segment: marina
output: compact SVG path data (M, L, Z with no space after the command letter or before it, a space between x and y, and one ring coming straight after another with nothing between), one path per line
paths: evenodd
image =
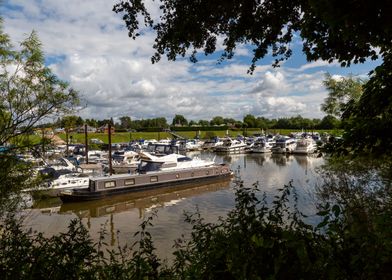
M212 160L203 160L185 156L184 154L199 151L211 151L215 158L217 154L267 153L278 154L301 154L310 155L315 153L321 143L314 140L314 135L293 133L289 136L272 135L245 137L239 135L236 139L229 137L207 141L196 139L163 139L159 141L154 139L137 142L109 144L109 150L97 150L89 151L87 146L80 144L74 147L70 153L68 145L65 149L67 157L62 151L61 146L49 152L52 163L49 163L48 159L42 159L43 165L38 166L35 172L42 175L46 178L38 188L24 190L33 194L39 191L40 195L49 196L61 196L63 202L78 200L83 201L98 199L107 196L148 189L195 182L207 182L229 176L233 172L224 164L218 164ZM151 172L155 174L144 175Z

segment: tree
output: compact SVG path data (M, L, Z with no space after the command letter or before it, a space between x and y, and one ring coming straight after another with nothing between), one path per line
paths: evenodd
M198 122L200 126L209 126L210 124L211 123L207 120L199 120Z
M224 121L223 117L219 116L215 116L215 118L214 116L210 122L211 125L219 125L217 126L224 124L225 124Z
M14 50L10 43L7 35L0 28L0 118L0 146L15 138L32 130L33 127L46 118L64 113L70 112L78 103L78 95L76 91L69 87L67 83L58 79L44 63L44 56L41 48L41 44L35 32L33 32L24 40L20 43L20 50Z
M95 127L95 129L98 125L98 124L97 120L93 119L86 119L85 121L87 125L92 126L90 127Z
M318 125L318 128L323 129L335 129L339 128L340 122L337 118L331 115L328 115L324 117Z
M349 103L354 103L358 102L363 92L363 86L365 82L359 78L355 78L351 75L348 77L342 77L337 79L332 77L328 72L325 76L324 85L328 91L328 97L324 101L324 102L321 106L321 110L330 115L340 118L344 113L348 107Z
M274 128L284 129L293 128L291 127L292 125L289 119L287 118L280 118L280 120L279 118L274 126Z
M64 116L61 120L61 127L65 128L69 130L78 127L76 126L80 126L83 124L83 120L79 117L74 115L70 115L68 116Z
M167 128L168 126L166 118L162 117L158 118L156 118L156 126L160 128Z
M128 116L123 116L119 118L120 120L120 124L121 128L126 129L127 129L131 128L131 118Z
M256 127L264 129L268 129L270 127L269 122L270 122L267 118L263 117L257 117L256 120Z
M188 122L184 116L183 115L179 115L177 113L173 119L172 124L173 126L178 125L185 126L189 123Z
M190 120L192 121L189 121L189 126L196 126L197 124L194 120Z
M22 136L31 132L34 127L41 123L49 117L56 116L71 112L78 103L78 96L77 92L69 88L67 83L58 79L44 64L44 58L40 42L35 32L33 32L21 42L19 49L14 49L10 42L8 35L3 32L1 18L0 19L0 145L3 145ZM32 188L38 184L40 176L32 176L31 165L15 157L13 151L21 147L15 146L12 150L2 151L0 158L0 215L7 213L12 207L20 204L14 203L20 190L26 188Z
M345 112L342 117L346 124L346 131L344 136L344 140L341 144L341 148L343 153L352 152L356 154L369 153L380 155L392 156L392 136L389 132L392 125L392 97L391 93L392 83L392 53L384 58L384 63L376 68L371 74L368 82L363 87L363 93L358 102L353 102L349 103Z
M232 125L236 123L236 120L232 118L223 118L223 123L227 125Z
M249 114L244 117L243 122L247 124L247 127L251 128L255 128L256 126L256 119L253 115Z

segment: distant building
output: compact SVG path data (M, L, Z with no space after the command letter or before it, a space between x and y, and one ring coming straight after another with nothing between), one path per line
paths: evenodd
M103 125L105 126L102 126L96 129L96 132L99 132L108 134L108 125ZM115 130L114 126L111 126L111 134L114 134Z
M94 127L87 125L87 133L96 133L97 131L98 130ZM81 126L75 129L77 130L74 130L78 133L84 133L85 131L85 126L83 126L85 125Z

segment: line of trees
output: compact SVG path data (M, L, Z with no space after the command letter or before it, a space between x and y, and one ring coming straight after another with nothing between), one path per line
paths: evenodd
M182 115L175 115L170 126L165 117L137 120L133 120L128 116L119 117L119 121L115 122L111 119L96 120L96 119L84 119L79 116L68 116L58 119L53 126L58 127L79 127L85 124L96 128L101 127L109 123L115 126L116 131L123 131L152 129L161 130L170 128L174 130L179 127L183 129L187 127L191 128L198 127L203 128L217 126L225 126L234 129L252 128L269 129L303 129L307 130L314 129L339 129L341 126L341 122L336 116L328 115L321 119L313 118L305 118L300 115L285 118L271 119L263 117L257 117L251 114L247 114L242 121L229 118L225 118L221 116L216 116L209 120L189 121Z

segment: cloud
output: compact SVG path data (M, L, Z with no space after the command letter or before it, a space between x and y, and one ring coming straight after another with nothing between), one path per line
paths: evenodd
M252 91L252 93L259 93L263 94L263 96L273 95L278 94L278 91L281 92L286 90L286 87L287 81L286 81L283 73L279 71L274 72L266 71L266 72L262 74L261 80Z
M334 62L330 63L326 61L318 60L317 61L311 62L308 63L303 65L297 69L295 69L299 72L302 72L309 69L324 67L334 67L339 65L339 63L338 62Z
M322 117L319 106L327 94L322 86L323 68L334 69L335 65L322 62L316 62L292 68L283 63L281 67L275 69L271 67L272 57L267 57L261 61L252 75L247 74L252 56L251 47L242 45L237 47L237 55L232 59L217 65L216 55L201 57L198 63L194 64L185 59L180 58L174 62L168 62L164 56L158 64L151 64L155 34L144 27L142 35L135 41L128 37L126 27L120 15L113 12L112 7L118 0L93 0L85 1L73 0L63 1L41 0L8 0L0 7L4 20L4 31L9 34L16 46L31 30L36 30L43 44L43 49L50 67L61 79L68 81L73 88L79 91L87 107L78 113L84 118L93 118L100 119L128 115L134 118L166 117L170 121L175 114L182 114L188 119L209 119L218 115L240 119L247 114L261 115L275 118L297 114L312 117ZM149 1L145 3L151 9L153 18L159 19L159 2ZM222 50L223 37L218 37L218 51Z

